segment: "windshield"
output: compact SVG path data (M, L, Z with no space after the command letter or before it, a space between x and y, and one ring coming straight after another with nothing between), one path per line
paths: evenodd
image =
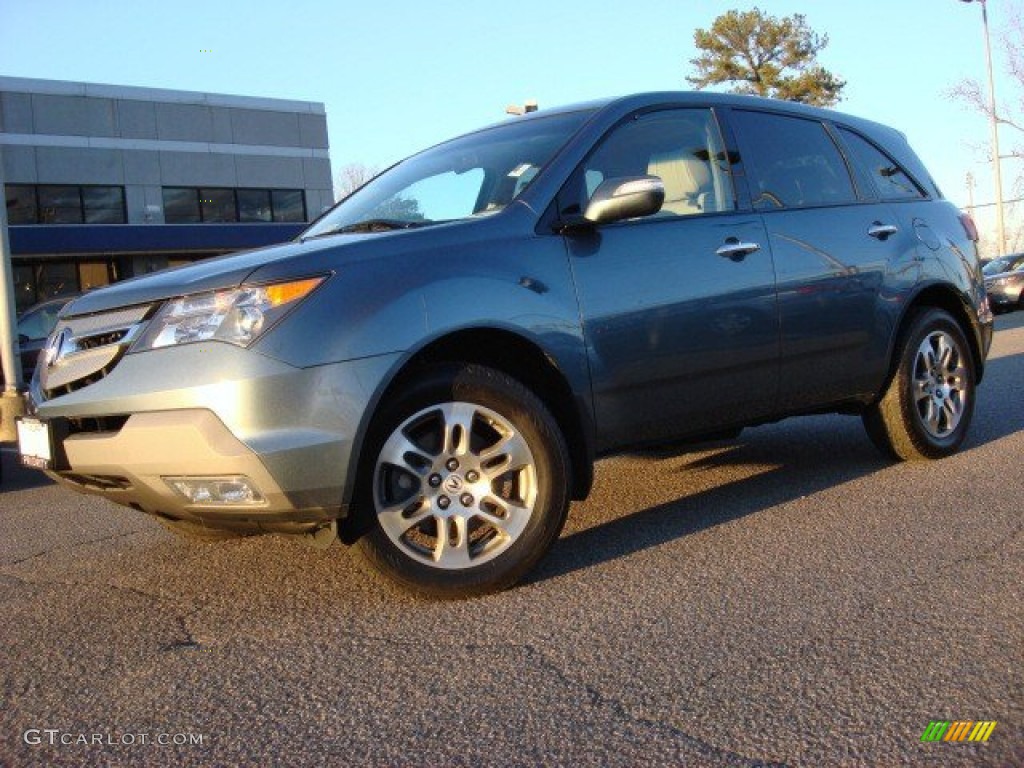
M301 239L343 232L381 231L423 226L434 223L487 215L500 211L520 195L545 165L592 112L581 111L534 119L510 122L452 140L406 159L374 179L344 200L300 235Z
M987 276L1013 271L1024 268L1024 254L1016 254L1003 257L991 261L983 267L983 273Z

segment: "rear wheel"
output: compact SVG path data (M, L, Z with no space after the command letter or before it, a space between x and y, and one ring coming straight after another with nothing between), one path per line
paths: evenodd
M954 453L964 441L973 413L975 398L975 366L972 354L960 326L946 311L935 308L924 308L909 319L897 348L898 364L880 400L866 411L863 418L869 437L883 453L902 460L937 459Z
M373 461L359 495L360 510L371 518L357 548L375 568L410 590L440 597L463 597L497 591L511 586L536 564L555 540L563 524L568 506L569 461L564 440L547 407L527 388L502 372L476 365L449 365L433 369L399 392L377 419L368 445Z

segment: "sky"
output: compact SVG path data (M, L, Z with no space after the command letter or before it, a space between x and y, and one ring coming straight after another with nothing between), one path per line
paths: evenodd
M451 1L378 0L373 2L234 0L178 0L174 2L57 0L0 0L0 75L118 84L316 101L326 105L332 166L336 172L349 162L384 167L424 147L504 118L505 106L534 99L542 108L641 91L685 89L694 56L693 32L732 7L747 11L755 5L719 0L630 0L625 3L577 0ZM986 82L980 5L956 0L865 0L857 1L761 0L756 6L775 17L803 13L812 29L831 38L819 62L848 82L838 109L885 123L904 131L948 197L963 208L968 205L967 173L975 177L974 203L980 205L994 201L987 120L950 98L948 90L966 76ZM1024 7L1024 0L988 0L996 64L996 98L1018 98L999 52L999 36L1014 6ZM1004 197L1019 198L1023 162L1011 158L1003 162ZM990 223L992 208L980 207L976 217L983 231ZM1004 127L1002 154L1007 154L1014 138ZM1018 225L1011 235L1024 250Z

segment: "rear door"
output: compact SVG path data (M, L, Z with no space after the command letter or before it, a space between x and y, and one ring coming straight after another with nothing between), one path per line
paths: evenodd
M711 109L679 108L634 115L613 130L573 175L558 200L563 214L582 211L594 190L604 179L651 174L663 179L667 196L660 213L566 236L590 358L600 449L691 434L763 416L774 408L778 379L778 328L772 260L761 218L754 211L738 211L731 160Z
M835 133L820 120L778 113L736 109L730 112L747 173L753 207L761 213L774 258L777 276L781 352L779 406L781 412L802 410L867 396L876 391L887 365L887 345L894 313L882 311L888 275L905 268L910 282L914 281L916 238L910 226L896 218L891 208L872 193L855 185L850 164L838 146Z

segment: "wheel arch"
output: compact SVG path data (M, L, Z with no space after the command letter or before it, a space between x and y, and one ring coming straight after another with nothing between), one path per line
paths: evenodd
M581 501L589 494L593 481L594 447L594 426L585 400L575 395L567 377L553 358L535 342L510 330L499 328L470 328L454 331L431 341L401 362L371 404L354 445L350 463L348 501L353 502L358 496L357 484L366 476L366 462L372 460L362 452L367 436L382 404L395 392L430 366L453 362L478 364L499 370L520 381L545 403L564 435L571 465L570 498ZM361 534L358 510L353 509L346 519L339 521L339 537L350 544Z
M908 319L918 310L924 307L943 309L949 313L960 326L967 340L975 365L976 383L980 383L984 373L985 359L980 331L974 318L968 301L956 288L947 284L933 283L921 287L905 305L894 327L894 331L889 343L889 375L891 376L898 362L895 358L896 345L906 326Z

